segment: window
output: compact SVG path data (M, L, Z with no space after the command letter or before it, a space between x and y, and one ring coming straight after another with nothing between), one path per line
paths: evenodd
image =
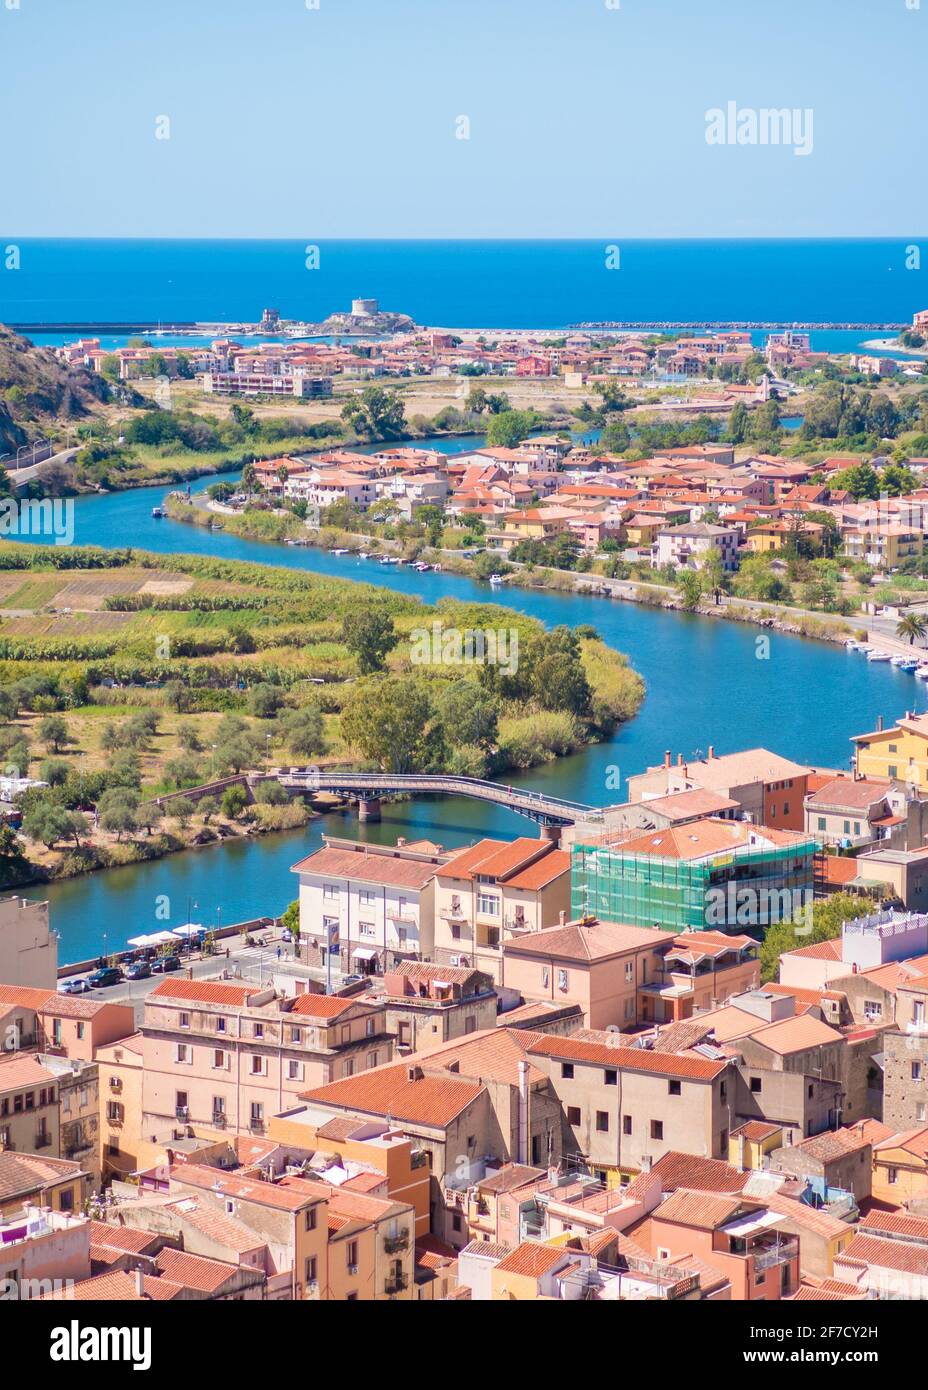
M574 1075L574 1066L570 1063L561 1063L561 1075L562 1079L573 1079Z
M663 1140L663 1121L652 1119L650 1123L650 1136L652 1140Z
M176 1109L181 1110L186 1110L188 1107L188 1093L185 1091L176 1091Z
M213 1055L213 1069L226 1069L226 1053L221 1049L215 1049Z
M681 1095L681 1081L674 1079L670 1079L668 1082L668 1094L672 1096L677 1096Z
M370 889L359 889L358 896L358 900L361 905L369 906L373 906L376 900L374 891Z
M304 1065L301 1061L288 1060L287 1065L287 1076L288 1080L295 1080L302 1081L304 1078Z
M60 1018L53 1018L52 1034L53 1044L60 1047L62 1038L62 1026Z
M630 1021L634 1019L635 1013L635 1000L633 996L629 996L624 1003L624 1017L626 1021Z
M226 1031L226 1018L222 1016L218 1016L216 1022L216 1029L217 1033L224 1034Z
M752 1094L758 1094L762 1092L762 1079L757 1076L750 1076L750 1090Z
M596 1111L596 1128L597 1132L606 1133L609 1131L609 1117L608 1112L602 1111Z
M479 892L477 898L477 911L482 914L496 916L499 912L499 899L496 895Z
M186 1012L181 1012L179 1016L179 1026L182 1028L190 1028L190 1015Z
M76 1028L77 1040L83 1040L85 1033L85 1024L82 1022L78 1022Z
M315 1206L305 1211L304 1228L307 1231L314 1231L317 1226L317 1209Z
M334 900L338 898L339 894L337 886L333 884L325 884L323 890L323 898L329 900Z
M888 1170L888 1181L889 1185L895 1185L898 1177L898 1170L894 1167L890 1167Z
M253 1026L253 1036L257 1039L263 1039L264 1035L264 1024L256 1021Z
M263 1126L263 1114L264 1108L263 1103L256 1102L252 1102L250 1108L250 1124L252 1128L259 1128Z
M928 1105L924 1102L917 1102L915 1108L915 1115L916 1121L925 1121L928 1116Z
M542 982L544 988L548 988L550 981L550 971L548 966L541 966Z
M623 1134L626 1136L631 1136L633 1131L632 1124L632 1117L629 1113L623 1116Z
M368 1018L365 1024L366 1032L366 1036L370 1037L374 1035L375 1027L374 1021L372 1018Z
M579 1107L569 1106L567 1109L567 1120L569 1125L578 1127L581 1123L581 1112Z
M625 963L625 977L626 983L631 983L634 979L634 961L629 961Z
M305 1280L307 1284L315 1284L317 1280L317 1259L314 1255L305 1259Z
M352 1240L346 1244L346 1264L350 1270L356 1270L358 1263L358 1241Z
M920 1081L922 1076L922 1067L920 1061L913 1061L911 1064L911 1079L914 1081Z
M375 934L375 925L370 922L359 922L359 935L362 937L373 938Z
M558 988L565 992L568 988L569 980L568 971L565 969L558 969Z
M375 1068L378 1064L378 1052L372 1052L368 1058L368 1064L369 1068Z
M298 1027L292 1027L290 1031L290 1041L294 1044L300 1044L302 1040L302 1030Z
M819 831L826 831L826 817L817 817L817 827Z
M267 1075L267 1059L258 1055L252 1055L250 1059L250 1075Z
M889 765L887 769L887 775L892 779L896 779L898 776L898 769L897 765Z
M223 1096L213 1096L212 1101L212 1111L214 1119L225 1115L225 1100Z
M864 1010L865 1018L869 1020L875 1020L882 1017L882 1007L880 1001L870 1000L864 1000Z
M192 1064L192 1050L187 1044L177 1044L175 1048L175 1062L178 1064Z
M608 1086L617 1086L617 1070L607 1070L604 1073L604 1084Z

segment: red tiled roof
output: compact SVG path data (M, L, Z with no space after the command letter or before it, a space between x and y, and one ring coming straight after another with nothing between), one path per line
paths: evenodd
M532 1241L524 1241L496 1265L497 1272L538 1279L564 1262L570 1253L562 1247L556 1247Z
M226 982L179 978L162 981L147 995L147 999L180 999L192 1002L226 1005L232 1007L245 1005L252 996L266 992L264 987Z
M528 1046L528 1052L581 1063L589 1063L611 1068L655 1073L671 1077L702 1082L714 1080L729 1065L728 1061L716 1061L698 1056L659 1052L654 1050L625 1047L617 1047L580 1041L567 1037L542 1036Z
M358 1112L382 1115L431 1128L443 1128L483 1093L484 1087L479 1083L449 1074L424 1076L409 1080L409 1065L390 1065L331 1082L319 1088L302 1093L301 1098L314 1103L336 1106Z

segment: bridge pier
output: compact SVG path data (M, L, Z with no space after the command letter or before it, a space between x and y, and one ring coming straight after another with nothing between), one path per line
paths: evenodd
M540 838L549 842L555 845L560 845L562 831L563 827L560 825L542 825L540 828Z
M359 798L358 805L358 817L360 822L377 823L381 821L381 801L379 797Z

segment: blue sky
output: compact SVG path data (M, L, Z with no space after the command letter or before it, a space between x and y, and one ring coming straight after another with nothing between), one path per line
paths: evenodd
M928 0L814 0L781 0L768 6L736 0L609 0L319 0L315 11L302 0L18 0L0 1L0 116L5 134L0 189L0 236L542 237L919 235L928 227L926 56L928 52ZM815 148L807 158L786 147L707 145L705 112L731 101L742 108L813 108ZM155 139L156 117L170 117L170 140ZM470 118L470 140L454 138L459 116Z

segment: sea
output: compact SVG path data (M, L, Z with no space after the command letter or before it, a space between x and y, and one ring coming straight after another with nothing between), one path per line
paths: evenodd
M588 240L343 240L318 242L281 240L148 240L22 239L14 256L0 255L0 322L38 324L256 322L265 308L276 308L287 319L316 323L360 297L376 299L382 309L408 314L420 324L442 327L561 329L584 322L685 323L701 327L723 322L865 324L904 323L928 304L924 273L911 269L913 238L817 240L621 240L609 242ZM841 329L814 335L813 347L848 352L875 334Z

